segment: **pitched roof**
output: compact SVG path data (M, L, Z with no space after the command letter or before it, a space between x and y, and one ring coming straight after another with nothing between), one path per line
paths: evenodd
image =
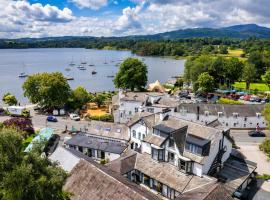
M183 109L187 110L188 113L197 113L197 109L198 105L200 109L200 114L204 114L206 110L207 111L208 111L210 115L218 115L218 112L222 112L224 115L225 116L232 116L233 113L237 113L240 115L238 116L245 116L249 117L252 116L256 116L256 113L262 113L264 106L264 105L257 104L239 105L218 104L217 104L181 104L179 109Z
M65 171L70 172L80 160L80 158L79 158L73 154L63 147L59 146L58 146L56 150L49 156L49 159L53 161L58 163Z
M158 136L158 135L153 134L149 134L142 140L145 142L156 145L157 146L161 146L166 139L166 138Z
M150 200L158 200L159 198L155 195L151 193L143 188L133 183L129 182L126 178L111 171L107 169L103 166L85 161L86 160L81 160L75 167L71 172L71 173L65 184L64 189L72 193L71 200L134 200L143 200L141 199Z
M102 137L118 139L128 141L129 139L128 127L127 126L123 124L119 124L107 122L93 121L89 122L89 126L87 126L87 134L102 136Z
M226 188L223 183L219 183L215 182L217 183L212 183L184 193L175 199L176 200L217 200L233 200L232 193L226 189Z
M81 133L79 133L64 143L71 145L83 147L92 149L101 150L107 152L119 154L122 154L125 149L126 149L128 145L126 143L117 141L115 140L102 138L89 135Z

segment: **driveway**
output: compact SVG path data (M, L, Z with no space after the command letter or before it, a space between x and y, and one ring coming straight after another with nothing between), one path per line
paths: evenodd
M244 130L233 130L232 129L231 134L233 136L237 146L241 148L239 150L246 158L246 159L257 163L257 167L256 171L260 174L270 174L270 162L269 162L267 157L263 152L259 150L259 146L265 138L261 137L251 137L248 135L248 131ZM253 199L259 200L270 199L270 185L270 181L259 181L261 186L260 185L260 190L256 193ZM270 132L267 130L263 132L265 132L268 139L269 138L270 140ZM265 198L266 196L269 197L269 198Z

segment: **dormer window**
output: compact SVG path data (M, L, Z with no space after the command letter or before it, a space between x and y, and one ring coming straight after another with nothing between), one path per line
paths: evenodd
M232 113L233 117L235 118L239 117L239 113Z
M152 157L154 160L163 161L165 160L165 156L164 149L157 149L152 147L152 154L151 152Z
M223 112L218 112L218 117L222 117L223 116Z
M257 118L260 118L261 117L261 113L256 113Z
M199 155L201 156L205 156L209 155L210 148L211 142L212 141L189 134L186 139L185 150L193 154Z

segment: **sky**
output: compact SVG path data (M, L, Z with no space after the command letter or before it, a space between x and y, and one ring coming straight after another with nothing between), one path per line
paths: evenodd
M0 38L44 37L55 36L118 36L135 35L152 34L175 30L188 28L207 27L215 28L239 24L248 24L253 23L264 26L270 27L270 0L0 0Z

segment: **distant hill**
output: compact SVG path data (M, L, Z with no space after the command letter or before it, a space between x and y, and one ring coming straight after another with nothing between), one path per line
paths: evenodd
M270 38L270 28L259 26L255 24L248 24L244 25L237 25L228 27L220 28L203 28L183 29L162 33L157 34L153 35L141 36L136 36L139 37L144 37L150 39L174 39L187 38L208 37L213 37L218 38L225 37L232 38L245 39L250 37L263 38Z

